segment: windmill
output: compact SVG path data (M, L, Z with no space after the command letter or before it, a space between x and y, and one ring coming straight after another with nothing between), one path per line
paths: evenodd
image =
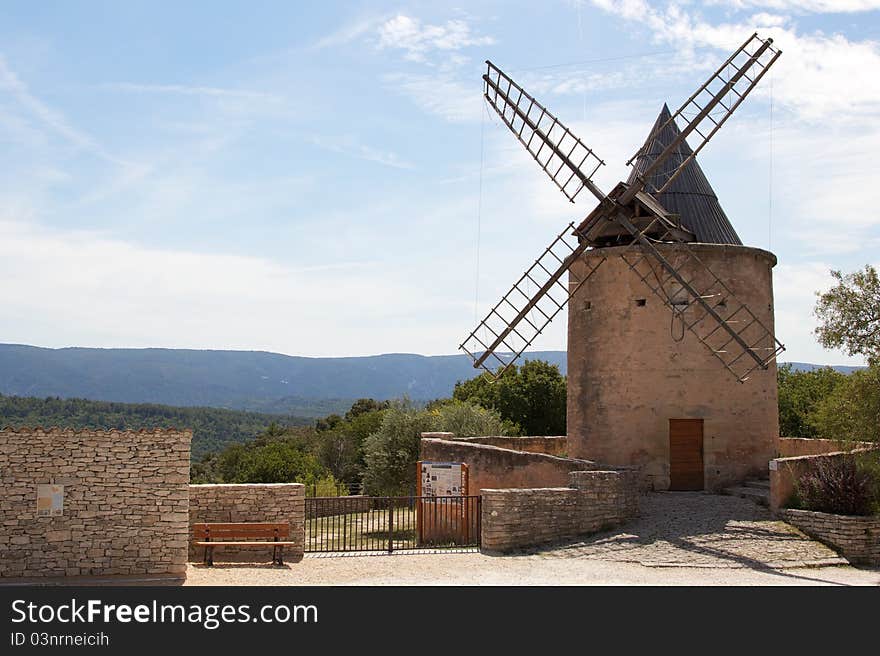
M629 179L605 194L591 179L605 162L544 106L490 61L484 79L484 98L558 188L572 203L585 188L599 203L579 224L570 223L550 244L459 346L472 358L475 368L481 367L494 377L500 376L526 350L609 257L621 258L630 272L671 312L671 319L698 340L740 384L758 370L766 370L784 348L767 325L746 303L738 301L724 275L717 275L691 245L700 241L694 230L677 215L665 209L659 200L694 163L697 155L745 99L781 54L771 40L752 35L673 113L662 114L642 147L626 163L633 168ZM589 261L575 273L574 263ZM692 138L697 147L691 148L685 139ZM568 285L561 279L568 272Z

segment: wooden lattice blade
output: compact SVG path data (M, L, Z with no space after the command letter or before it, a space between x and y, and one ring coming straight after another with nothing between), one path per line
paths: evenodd
M592 177L604 162L583 142L532 96L492 63L487 61L487 72L483 77L485 86L484 95L489 104L561 191L572 202L585 187L601 201L605 195L592 181Z
M774 335L747 305L739 300L729 287L696 254L686 243L675 244L674 251L661 253L656 247L636 242L621 257L642 281L672 312L682 329L690 332L706 347L739 382L744 382L756 369L766 369L785 348Z
M459 347L473 359L475 368L481 367L494 377L498 377L519 358L564 307L572 296L603 262L605 258L597 258L594 266L580 280L569 280L567 285L562 279L573 263L589 246L586 240L580 239L573 223L559 234L470 334Z
M695 93L674 112L668 122L653 131L644 144L626 164L630 165L651 147L657 147L658 141L669 135L668 142L660 143L661 153L645 171L639 172L638 183L632 185L633 193L643 189L651 193L662 194L687 165L702 149L739 106L782 52L772 46L772 39L762 39L755 33L723 63ZM681 149L681 143L692 134L697 136L696 140L691 139L692 151ZM669 122L676 122L680 129L676 131L666 130ZM628 196L622 199L624 205L630 200Z

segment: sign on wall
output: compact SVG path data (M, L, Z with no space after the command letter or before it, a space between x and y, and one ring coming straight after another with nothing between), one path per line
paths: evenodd
M467 479L466 466L462 463L420 461L419 466L419 496L467 496Z
M54 516L59 516L63 515L64 490L64 485L46 484L39 484L37 487L37 517Z

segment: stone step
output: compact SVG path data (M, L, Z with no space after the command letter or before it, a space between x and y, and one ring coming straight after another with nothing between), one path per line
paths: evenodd
M769 479L751 479L746 481L742 484L746 487L769 490L770 488L770 483Z
M738 486L726 488L723 491L724 494L752 500L760 505L769 506L769 489L765 489L753 487L748 487L744 486Z

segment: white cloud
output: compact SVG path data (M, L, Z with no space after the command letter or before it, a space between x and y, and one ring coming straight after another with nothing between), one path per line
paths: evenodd
M763 8L781 11L790 11L798 13L853 13L869 11L880 9L880 0L706 0L705 5L719 5L729 9L741 10L755 8Z
M417 280L399 277L371 261L334 261L318 266L292 266L263 258L147 248L94 233L49 229L19 222L0 220L0 302L4 309L0 322L3 341L55 346L80 345L259 349L314 355L366 354L362 349L369 348L373 352L419 350L418 339L438 345L447 339L427 321L423 333L401 329L396 323L402 307L409 316L430 316L436 309L436 299L424 294Z
M470 86L448 75L389 74L384 79L387 86L408 97L426 112L439 116L450 122L473 122L481 120L483 98L482 91L482 82L478 80Z
M385 18L377 17L369 17L348 23L331 33L319 39L312 45L312 49L321 49L341 46L349 43L373 31L376 27Z
M784 54L768 75L773 77L775 102L806 120L812 121L849 119L860 120L880 113L880 77L876 73L880 68L880 44L874 41L851 41L840 34L800 33L787 17L764 13L755 14L736 23L711 23L677 3L669 2L661 9L642 0L592 0L594 5L605 11L646 26L655 41L672 45L686 53L696 47L708 47L729 53L754 31L774 39L774 45L782 49ZM755 93L767 94L766 85Z
M71 125L61 112L54 109L35 96L28 87L8 65L4 57L0 53L0 91L5 91L11 96L34 118L41 124L76 147L89 151L100 156L105 159L117 162L117 160L105 152L90 136Z
M415 165L403 159L395 153L378 149L362 144L354 137L350 136L332 137L316 135L308 139L314 144L324 149L398 169L413 169Z
M255 91L204 86L194 86L171 84L114 83L101 85L105 88L126 92L141 93L169 94L178 95L223 98L233 98L249 100L280 101L278 97L271 94Z
M798 264L779 264L774 270L775 324L775 333L784 343L787 350L780 359L784 361L802 361L818 363L845 364L865 364L863 359L851 357L838 350L826 350L817 343L813 330L818 324L813 312L816 300L816 291L826 291L833 282L829 272L832 266L824 262L813 262Z
M471 46L491 45L496 42L492 37L475 35L467 21L460 19L451 19L440 25L423 24L419 19L400 14L384 22L378 29L378 49L392 48L405 50L405 59L418 62L425 62L427 53L437 50L449 53Z

